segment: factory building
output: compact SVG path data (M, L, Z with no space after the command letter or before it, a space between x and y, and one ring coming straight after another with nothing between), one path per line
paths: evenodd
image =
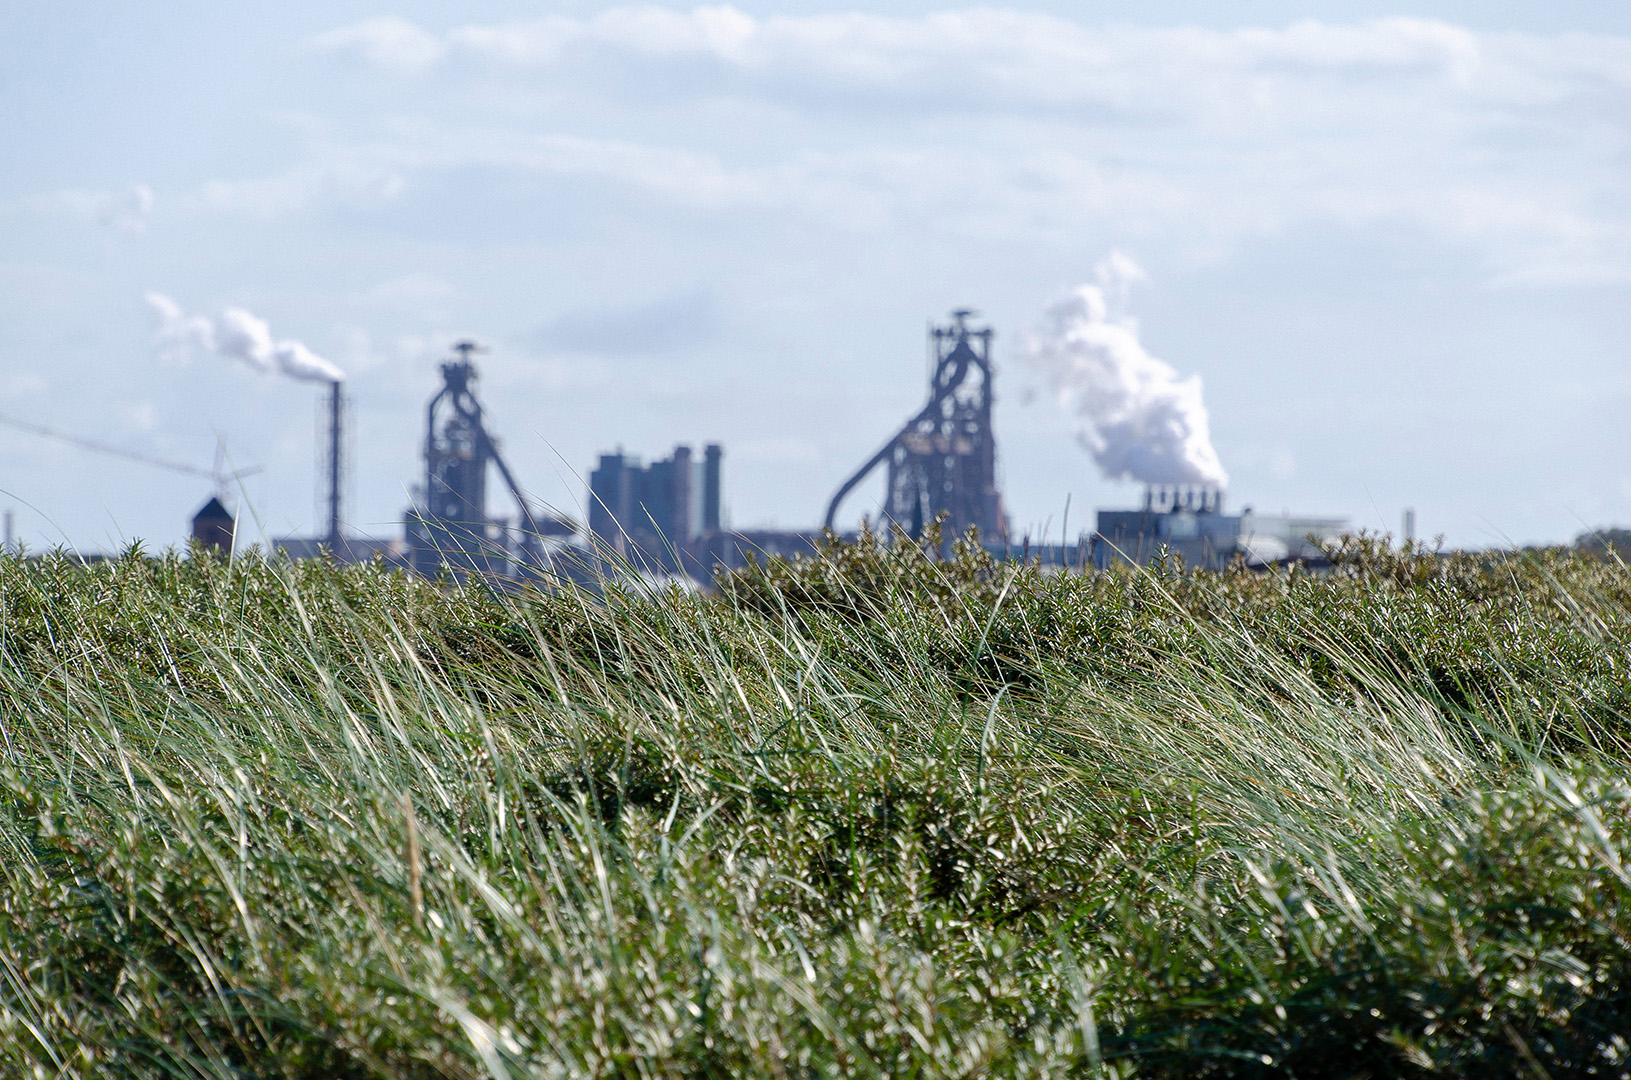
M645 568L676 572L685 569L686 555L698 538L720 532L722 448L718 443L707 444L698 460L689 445L677 445L670 457L647 464L621 450L600 456L597 467L591 473L588 506L589 531L603 550Z
M722 517L722 445L677 445L668 456L648 463L622 449L600 455L589 477L585 530L529 500L501 453L475 389L474 342L455 344L456 357L441 365L442 386L426 406L422 485L415 490L400 542L346 536L341 529L343 399L337 383L326 400L323 467L327 536L279 539L275 545L296 558L323 556L349 561L380 559L427 577L499 582L569 580L591 584L629 571L709 583L717 573L760 559L814 555L826 530L728 529ZM842 503L869 477L882 478L882 498L871 526L920 538L933 520L945 519L944 548L973 527L992 554L1066 571L1150 563L1174 555L1188 567L1218 569L1238 559L1257 566L1324 560L1321 544L1350 530L1346 518L1225 512L1222 492L1213 488L1151 487L1139 509L1099 511L1095 532L1075 543L1035 544L1029 536L1011 536L997 479L993 403L992 330L971 325L972 311L957 310L946 325L930 327L929 401L839 487L826 506L826 529L832 529ZM224 548L231 544L231 523L212 520L225 512L212 504L194 525L201 540ZM496 516L488 506L488 468L496 470L514 506L513 516Z
M407 568L407 546L404 540L344 535L335 544L326 537L278 537L273 540L273 549L297 560L328 557L342 563L370 562L382 559L393 567Z
M1099 510L1096 531L1090 542L1090 562L1101 570L1117 564L1147 565L1164 555L1177 555L1188 568L1220 569L1241 556L1248 565L1265 566L1288 562L1320 563L1325 557L1320 544L1352 530L1346 518L1292 515L1261 515L1248 508L1233 516L1224 512L1222 491L1202 488L1162 487L1148 490L1140 510Z
M647 464L621 450L601 456L590 478L589 523L602 572L616 572L628 565L647 573L682 576L708 584L720 570L744 567L750 560L814 555L823 534L820 530L726 529L722 521L722 446L707 443L699 461L686 445L676 446L670 457Z

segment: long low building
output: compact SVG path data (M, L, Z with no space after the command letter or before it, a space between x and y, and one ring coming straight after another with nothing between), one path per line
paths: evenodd
M1326 557L1321 545L1352 530L1349 520L1341 517L1286 514L1257 514L1249 507L1234 515L1224 513L1220 491L1156 491L1147 494L1143 508L1132 510L1100 510L1097 516L1097 529L1091 541L1091 562L1101 570L1118 563L1146 566L1164 554L1179 556L1188 567L1220 569L1240 555L1248 565L1270 565L1287 562L1317 562Z

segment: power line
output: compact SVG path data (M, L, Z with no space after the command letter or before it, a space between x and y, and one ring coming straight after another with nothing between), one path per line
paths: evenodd
M0 415L0 424L66 443L87 450L121 458L150 466L209 479L219 486L225 480L236 479L263 471L259 465L225 474L220 468L208 469L147 455L21 419Z

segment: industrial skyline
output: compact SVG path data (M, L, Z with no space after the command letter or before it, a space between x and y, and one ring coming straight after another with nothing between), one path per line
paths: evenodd
M875 473L884 480L874 509L861 518L861 530L925 541L938 530L941 555L971 537L995 555L1070 569L1180 557L1188 565L1216 570L1240 558L1253 567L1290 562L1318 565L1327 558L1323 545L1353 530L1345 518L1225 512L1224 477L1207 435L1208 421L1198 380L1186 380L1141 349L1135 324L1111 320L1104 291L1112 275L1100 274L1101 285L1080 287L1061 307L1054 334L1029 343L1033 359L1048 366L1082 424L1077 435L1109 475L1127 474L1148 484L1140 509L1098 508L1093 527L1072 534L1062 519L1058 538L1011 529L997 478L998 438L990 409L996 393L992 327L972 324L976 311L961 307L930 328L927 402L831 494L821 528L735 530L724 522L724 446L709 441L698 456L687 443L649 464L621 448L601 455L589 476L585 519L578 522L538 505L510 469L478 394L477 341L457 340L440 366L442 383L424 409L423 482L413 488L399 539L357 535L345 522L347 450L352 441L341 371L332 368L326 421L317 443L321 503L327 510L326 529L311 536L277 538L272 549L299 558L334 558L347 562L379 560L422 577L460 582L596 582L630 573L712 584L720 570L771 557L809 555L838 528L839 508ZM226 556L236 551L236 517L217 494L191 520L191 538ZM514 512L506 517L487 498L494 473ZM165 304L166 332L187 329L173 304ZM219 345L213 324L198 322L199 340ZM131 456L104 444L69 438L100 453ZM1412 511L1403 517L1405 541L1413 539Z
M1143 483L1104 475L1137 463L1098 408L1078 351L1029 351L1027 340L1059 333L1137 346L1164 392L1125 417L1189 416L1190 387L1203 384L1215 459L1165 455L1190 473L1226 472L1233 503L1347 516L1365 528L1397 531L1401 509L1415 507L1419 533L1462 547L1567 539L1585 528L1631 521L1631 448L1624 430L1631 203L1623 197L1631 88L1631 14L1615 5L1454 0L1274 0L1242 9L1179 0L1080 7L1053 0L970 8L924 1L751 0L733 6L580 2L545 19L517 0L480 0L455 12L420 0L220 6L185 0L148 9L26 0L9 8L0 56L0 414L205 469L222 442L253 514L240 527L249 539L322 532L311 454L323 394L288 378L321 358L343 372L356 427L354 525L374 535L392 531L408 498L425 394L450 341L483 340L483 398L503 422L507 462L539 501L580 519L591 464L617 441L648 460L714 438L731 453L726 514L736 526L807 527L821 498L923 403L923 321L970 302L997 331L992 425L1004 435L995 475L1014 529L1058 533L1066 508L1133 505ZM26 543L101 549L178 540L199 478L105 458L12 429L0 431L0 499ZM151 292L172 301L190 348L153 350ZM1101 281L1096 268L1117 251L1141 272ZM1105 310L1070 300L1098 287Z

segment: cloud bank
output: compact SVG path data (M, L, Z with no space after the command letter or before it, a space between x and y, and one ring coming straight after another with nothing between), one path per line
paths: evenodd
M370 189L389 200L427 174L474 168L562 178L714 212L790 213L842 228L869 230L926 222L970 236L1030 240L1095 226L1183 238L1197 254L1313 221L1357 228L1404 223L1480 253L1492 279L1579 281L1631 279L1631 201L1623 196L1628 141L1622 117L1631 106L1631 38L1480 33L1436 20L1397 18L1346 26L1305 20L1279 29L1113 28L996 7L901 18L858 13L757 17L724 5L682 11L646 6L435 31L400 19L371 19L314 38L315 49L392 77L397 111L375 138L327 147L287 176L217 186L219 203L262 198L281 184L286 204Z

